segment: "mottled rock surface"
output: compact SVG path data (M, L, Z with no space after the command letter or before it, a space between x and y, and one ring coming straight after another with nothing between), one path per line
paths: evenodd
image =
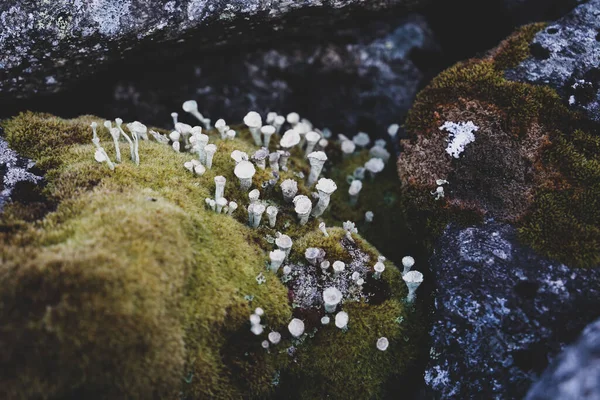
M548 85L557 90L570 106L585 112L589 118L596 122L600 122L600 0L592 0L574 9L565 17L551 24L536 35L531 45L532 55L512 71L508 71L506 75L509 79L539 84Z
M74 0L31 1L7 0L0 3L0 91L19 97L25 97L37 93L54 92L110 63L123 58L131 60L162 49L162 54L171 53L191 44L195 50L211 48L223 43L256 42L257 37L265 37L267 32L286 31L306 32L306 17L310 17L310 33L317 31L317 27L331 23L332 19L348 15L353 11L365 12L411 5L413 0L334 0L330 1L310 0L291 1L285 0L99 0L92 1Z
M527 394L526 400L600 400L600 319L586 327L586 328L576 343L564 350L553 362L540 379Z
M515 229L508 225L489 221L485 225L462 229L452 226L446 229L431 260L431 267L437 286L432 332L432 347L425 377L426 382L443 399L483 398L521 399L531 384L546 367L549 359L556 354L568 343L572 342L586 325L600 316L600 269L574 269L542 258L517 242Z

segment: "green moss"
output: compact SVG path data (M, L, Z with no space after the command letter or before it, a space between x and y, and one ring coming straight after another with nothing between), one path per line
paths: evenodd
M519 227L522 239L542 253L571 265L587 266L597 265L600 258L600 235L595 200L600 194L600 166L597 156L600 145L593 127L586 126L581 115L568 109L555 91L548 87L509 81L504 78L504 71L515 66L530 55L529 45L535 33L544 28L545 24L534 24L523 27L483 58L460 63L441 73L418 96L405 124L412 141L404 144L415 156L399 160L401 177L405 183L404 192L412 207L423 213L420 220L432 225L432 232L438 231L449 220L464 219L471 209L482 215L493 208ZM472 120L481 127L471 151L479 153L479 159L472 154L440 166L438 150L430 145L440 140L439 128L448 117L463 121ZM423 182L432 182L431 171L444 170L450 183L450 199L433 204L427 199L428 192ZM464 166L470 156L480 167ZM497 152L508 150L507 156L495 157ZM488 209L478 210L474 204L485 204ZM514 188L505 182L517 182ZM498 177L490 176L496 168ZM507 163L508 156L517 158ZM490 139L482 138L483 134L490 135Z
M299 228L292 206L281 207L282 195L278 185L271 192L261 189L261 197L281 208L275 230L264 225L257 229L247 228L246 194L240 191L229 154L235 149L253 153L249 132L238 128L239 138L233 141L213 140L219 149L209 170L200 178L182 167L192 156L173 152L171 148L152 141L140 143L140 167L126 160L113 171L93 160L90 121L103 122L91 116L67 121L47 115L25 113L2 123L10 147L35 160L45 172L46 184L41 192L50 206L43 214L25 205L11 204L0 217L0 339L11 350L0 362L0 369L13 371L0 378L2 398L181 398L266 398L274 392L273 377L282 375L282 387L315 376L329 377L334 372L318 359L321 352L339 351L325 348L339 332L324 330L297 348L304 367L296 370L285 350L289 340L267 353L260 345L261 340L250 332L248 318L255 306L264 308L266 329L284 332L294 310L288 300L288 290L277 277L265 271L276 230L289 234L295 242L293 257L298 258L297 248L316 244L344 260L349 257L334 239L323 242L315 220ZM371 336L389 330L395 352L375 353L374 343L363 344L349 330L354 360L361 360L361 366L351 361L343 376L361 380L364 365L370 367L369 393L377 394L390 374L403 372L416 353L416 346L398 339L405 333L390 322L391 316L409 316L401 301L405 288L391 264L386 278L394 295L381 305L351 304L356 331ZM214 177L221 174L227 178L225 197L241 204L233 218L206 210L204 199L214 195ZM115 153L108 132L101 127L98 133L109 156ZM309 172L300 153L289 159L295 171ZM272 177L265 171L257 171L253 184L258 188ZM358 235L356 241L373 258L379 253ZM343 380L325 390L343 390ZM344 234L339 228L331 230L333 239ZM299 192L310 196L310 190L300 183ZM390 358L398 352L406 357L400 362ZM267 278L265 283L257 284L259 272ZM282 178L297 178L290 172L282 172ZM339 225L351 216L335 221ZM394 366L388 370L378 364Z

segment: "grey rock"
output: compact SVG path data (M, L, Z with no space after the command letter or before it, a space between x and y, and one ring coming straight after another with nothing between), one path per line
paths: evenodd
M579 6L566 16L551 24L536 35L531 45L533 56L527 59L514 69L506 73L507 78L514 80L547 85L557 90L569 106L582 111L593 121L600 122L600 0L592 0Z
M19 184L26 183L37 184L41 182L42 178L34 173L32 169L35 165L35 163L18 155L14 150L10 149L7 142L0 136L0 212L6 203L10 201L12 193ZM2 132L0 128L0 135Z
M538 382L533 385L527 395L526 400L600 400L600 319L585 328L578 341L564 350L552 363Z
M330 127L335 132L345 132L351 136L359 129L375 134L384 135L389 124L401 121L408 110L419 88L427 77L413 61L411 55L417 51L436 54L438 48L425 19L417 15L345 30L326 40L277 45L269 48L212 54L204 60L177 63L165 68L130 77L119 82L114 89L115 101L108 103L104 116L140 119L150 124L170 126L170 112L178 111L182 120L189 119L181 110L181 103L187 99L196 99L202 112L215 120L222 117L228 122L240 121L250 109L265 115L269 110L285 114L294 110L321 127Z
M10 93L12 97L26 97L36 93L49 93L58 91L68 83L73 83L120 59L134 60L151 52L157 58L191 46L197 51L228 43L254 42L257 37L266 37L268 32L314 30L354 11L365 12L415 4L415 0L229 0L50 0L3 0L0 6L0 93ZM303 16L312 16L308 26ZM160 47L162 54L155 53Z
M516 230L510 225L489 221L483 225L461 229L450 225L445 231L430 261L433 277L437 285L431 334L432 346L425 374L425 382L440 397L446 399L484 398L489 399L521 399L546 367L549 359L556 355L566 344L572 342L585 326L600 315L600 269L576 269L542 258L518 242Z

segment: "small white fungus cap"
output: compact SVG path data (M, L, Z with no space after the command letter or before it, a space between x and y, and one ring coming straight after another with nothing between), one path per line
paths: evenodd
M389 346L389 342L387 338L385 337L381 337L377 340L376 345L378 350L383 351L387 350L387 349Z
M353 281L357 281L360 277L360 273L356 271L352 273L351 278Z
M300 117L298 113L294 112L292 112L288 114L286 119L288 123L295 125L296 124L300 121Z
M293 243L291 238L288 235L282 234L276 238L275 242L278 247L285 248L289 248L291 247Z
M291 148L299 144L301 138L298 132L294 130L289 130L285 132L280 141L280 146L287 149Z
M244 117L243 122L250 128L260 128L262 125L262 120L261 115L254 111L251 111Z
M349 316L347 312L343 311L341 311L335 315L335 324L338 328L342 329L346 327L349 320Z
M291 273L292 270L291 267L286 265L286 266L283 267L283 271L284 275L286 275L290 273Z
M234 150L231 154L231 158L238 164L242 161L246 161L248 160L248 156L247 153L238 150Z
M194 100L188 100L183 103L182 108L184 111L189 113L190 112L198 111L198 106L196 101Z
M254 189L250 191L248 195L250 202L252 203L258 200L260 196L260 192L258 189Z
M206 172L206 168L202 165L197 165L194 167L194 171L197 175L201 176Z
M226 123L224 119L218 119L215 124L215 128L217 129L224 128L226 125Z
M204 149L206 153L211 154L215 154L217 150L217 146L214 144L210 144L206 145L205 149Z
M285 258L286 257L286 253L284 251L277 249L275 250L270 252L269 254L270 260L274 261L278 261L282 262Z
M265 134L266 135L271 135L275 133L276 129L276 128L270 125L266 125L261 127L261 133Z
M183 134L188 134L192 130L192 126L184 123L178 122L175 126L175 130L180 133Z
M387 132L389 136L390 136L393 138L396 136L399 130L399 125L397 124L391 124L388 128Z
M403 279L407 284L412 285L418 285L422 283L423 281L423 275L421 272L412 270L414 271L410 271L403 275Z
M269 347L269 341L267 340L263 340L265 341L262 341L261 345L264 349L268 349Z
M279 115L274 119L273 123L278 126L280 126L284 124L286 120L284 116Z
M288 325L288 329L291 335L295 337L300 337L304 332L305 326L303 321L299 319L295 318L291 320L291 321Z
M337 189L337 185L336 184L333 180L326 178L320 178L316 186L316 189L325 193L329 195L330 195Z
M359 132L358 134L353 137L353 141L357 146L361 147L365 147L369 144L371 140L368 134L364 132Z
M169 135L169 138L174 142L178 142L180 139L181 135L180 133L176 131L172 131Z
M342 298L342 292L338 289L335 287L327 287L323 292L323 300L325 304L333 306L338 304L341 302Z
M278 114L275 112L269 112L267 115L266 120L267 124L271 124L274 121Z
M323 163L328 159L326 154L324 152L320 151L310 153L307 157L311 165L314 163Z
M251 162L242 160L244 161L239 162L235 168L234 170L234 174L240 179L248 179L253 177L256 171L254 166Z
M281 334L277 332L273 331L268 334L268 338L271 343L276 345L277 344L281 341Z
M97 149L94 156L96 161L99 162L103 162L107 160L107 159L103 152L99 149Z
M264 328L262 325L258 324L253 324L251 327L251 332L258 336L259 335L263 333L264 329Z
M374 267L375 272L382 273L385 269L385 265L381 262L377 262Z
M308 213L312 210L312 203L311 201L307 196L303 195L297 195L293 200L293 202L295 206L295 212L302 215Z
M357 195L362 189L362 185L363 187L362 181L358 180L354 180L350 185L348 193L352 196Z
M307 142L316 144L320 139L322 137L318 133L314 131L307 132L305 138Z
M259 316L263 316L264 314L264 310L262 308L258 307L256 308L254 313Z
M330 320L331 319L327 316L323 316L321 319L321 324L324 325L325 325L329 324Z
M351 154L355 151L356 147L356 145L353 141L349 140L343 140L341 143L341 149L344 154Z
M345 269L345 263L341 261L335 261L333 264L333 268L335 272L343 272Z
M255 312L255 314L251 314L250 318L249 319L251 324L253 325L260 324L261 318L259 314L258 316Z
M415 261L413 257L409 256L406 256L402 258L402 263L405 268L411 268L415 263Z
M381 172L384 168L385 164L382 159L378 158L371 158L371 159L367 161L364 165L364 166L369 172L373 173L377 173Z

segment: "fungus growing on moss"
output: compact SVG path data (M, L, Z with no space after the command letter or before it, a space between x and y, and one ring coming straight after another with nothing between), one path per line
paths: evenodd
M379 279L381 276L381 275L385 270L385 265L382 261L378 261L374 266L374 272L373 276L375 279Z
M216 121L215 126L215 127L218 131L222 140L225 140L227 137L227 132L229 129L224 119L220 119Z
M321 222L319 225L319 228L321 232L322 232L325 237L329 237L329 235L327 231L325 222Z
M413 266L414 266L415 262L414 258L410 256L406 256L402 258L403 270L402 275L404 275L410 271Z
M290 333L292 336L297 338L301 336L304 333L305 325L303 321L297 318L295 318L291 320L291 321L288 325L288 329Z
M268 334L268 339L272 344L276 345L280 343L281 339L281 334L278 332L273 331Z
M227 199L226 199L223 197L220 198L215 200L216 206L216 212L220 214L227 205L228 203Z
M305 258L311 265L316 266L316 265L321 254L321 250L318 248L310 247L305 250Z
M123 120L119 118L115 118L115 123L121 134L126 140L128 142L130 149L130 157L133 162L135 160L134 145L133 141L132 140L125 132L122 127L123 121Z
M390 153L383 147L379 146L373 146L369 151L369 155L373 158L377 158L381 159L384 163L387 163L390 157Z
M319 199L317 205L313 208L312 214L314 217L318 217L322 215L329 205L331 196L337 188L337 186L333 180L326 178L322 178L317 182L316 188L319 194Z
M360 132L354 136L352 140L358 147L364 148L369 145L370 141L371 141L370 137L367 133L363 132Z
M249 189L252 185L252 178L256 171L252 163L242 160L235 166L234 173L239 180L241 190L245 191Z
M388 127L387 131L388 135L393 139L395 139L400 128L398 124L392 124Z
M341 292L338 288L334 287L327 287L323 292L323 300L325 307L325 311L329 313L335 312L337 305L341 302L343 297Z
M272 135L275 134L276 130L275 126L270 125L266 125L261 127L261 132L263 136L263 146L268 149Z
M371 158L366 162L364 166L366 170L370 173L371 178L374 179L374 177L384 169L385 165L382 159L378 158Z
M211 120L203 116L199 111L197 102L193 100L188 100L183 103L182 108L184 111L192 115L197 119L203 124L205 129L210 130L211 128Z
M320 151L310 153L307 157L309 161L311 167L309 175L307 181L307 185L310 187L316 183L328 158L326 154Z
M205 146L204 150L206 157L206 159L205 164L206 168L211 169L212 167L213 158L216 152L217 152L217 148L215 144L209 144Z
M377 340L376 345L377 349L381 351L385 351L388 349L389 345L389 340L385 337L381 337Z
M333 268L335 275L338 275L344 272L346 266L344 262L342 261L336 260L338 261L334 261L333 266Z
M466 145L474 141L475 137L473 133L479 130L479 129L472 121L455 123L448 121L438 128L441 130L447 130L449 133L449 137L448 144L445 151L454 158L459 158L460 154L465 150Z
M289 255L290 251L293 244L292 240L288 235L282 234L278 232L276 238L275 243L278 248L286 253L286 259Z
M278 208L272 205L267 207L266 211L270 227L273 228L275 227L278 213Z
M336 314L335 319L335 323L336 327L343 330L347 330L347 325L349 321L349 317L348 313L344 311L341 311Z
M231 159L233 159L236 164L237 165L243 161L248 161L248 157L247 153L237 150L233 150L231 154Z
M306 143L305 155L307 156L311 153L312 153L321 137L318 133L314 131L310 131L305 135Z
M273 152L269 154L269 165L273 172L279 172L280 166L279 164L280 154L279 152Z
M285 117L279 115L274 119L273 124L274 128L275 127L277 135L278 134L279 134L281 130L281 127L284 125L285 121Z
M287 122L293 127L297 125L300 121L300 117L298 113L294 112L292 112L288 114L286 118Z
M324 316L320 319L321 324L324 325L328 325L330 323L330 319L329 316L326 315Z
M266 208L263 204L257 203L249 205L249 211L251 212L252 216L252 220L251 227L256 228L258 228L260 224L262 217L263 213L264 213Z
M286 171L287 171L287 164L289 157L290 159L291 154L289 151L283 150L278 150L279 156L280 154L279 161L279 166L281 170Z
M122 162L119 141L121 134L119 129L115 127L115 128L111 127L111 123L110 121L106 121L108 126L109 127L107 127L113 140L116 156L116 162L120 163Z
M419 286L423 281L423 274L417 271L410 271L405 274L402 277L405 282L409 292L406 299L410 303L412 303L416 297L416 291Z
M275 249L277 250L272 251L269 253L270 261L270 267L271 272L276 273L279 269L284 261L286 257L286 253L279 249Z
M369 223L373 222L374 217L374 213L371 211L366 211L364 217L365 215L365 224L371 224Z
M283 149L288 150L299 144L301 138L298 132L294 130L287 130L281 138L280 141L280 145Z
M250 111L243 119L244 124L248 127L253 139L256 146L262 146L261 130L262 124L262 120L261 115L254 111Z
M347 222L343 222L343 228L346 232L346 238L351 241L354 242L352 235L354 232L354 234L358 233L358 231L354 222L350 221L345 221Z
M232 201L230 203L229 201L228 211L228 215L232 215L234 211L238 208L238 204L236 202Z
M174 127L178 122L178 113L176 112L172 112L171 115Z
M298 217L299 225L305 225L308 221L312 208L312 203L308 197L304 195L299 195L293 198L293 202L295 207L295 211Z
M260 197L260 191L257 189L252 189L248 194L248 196L250 204L253 204L257 202Z
M356 144L353 141L349 140L343 140L341 143L340 147L344 157L347 157L353 154L356 148Z
M223 197L224 195L224 191L226 183L226 178L222 176L219 175L214 178L215 186L215 199L217 200Z
M350 205L355 206L357 203L362 186L363 186L362 181L358 180L353 180L351 184L350 185L348 192L349 196L349 201Z

